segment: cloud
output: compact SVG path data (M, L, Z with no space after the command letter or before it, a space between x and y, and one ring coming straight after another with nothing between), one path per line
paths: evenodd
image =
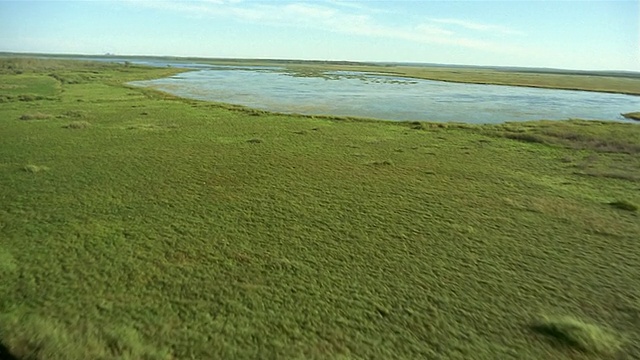
M179 1L163 1L133 0L129 3L140 6L190 15L198 17L208 16L255 23L266 26L287 26L301 28L310 28L349 35L384 38L407 41L419 44L439 44L502 53L514 51L505 45L481 39L475 39L468 34L462 35L458 32L459 28L473 30L471 36L475 32L495 32L512 35L519 33L504 26L478 23L459 19L431 19L425 23L400 25L387 25L383 17L374 9L370 9L361 3L330 0L323 2L251 2L235 0Z
M453 25L464 28L470 30L499 33L510 35L521 35L522 32L501 25L485 24L466 20L446 18L447 19L431 19L431 21L436 23L449 25Z
M371 2L370 2L366 5L363 3L353 1L333 0L326 0L326 3L330 5L334 5L340 7L353 9L362 10L370 12L382 12L382 10L370 7Z

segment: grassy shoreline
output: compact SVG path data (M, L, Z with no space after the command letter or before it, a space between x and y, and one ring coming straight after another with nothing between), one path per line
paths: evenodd
M631 113L626 113L622 114L623 117L634 120L640 121L640 112L633 112Z
M595 92L615 93L629 95L640 95L640 77L624 77L582 74L518 72L517 70L509 71L487 69L435 67L387 66L337 65L311 65L298 64L286 66L293 71L314 73L325 71L347 70L351 71L374 72L396 76L419 79L458 83L525 87Z
M302 358L561 359L598 359L612 357L640 357L640 332L634 319L640 314L640 254L637 247L640 170L640 128L636 124L592 121L549 121L480 125L385 121L275 114L241 107L179 98L155 91L124 86L127 81L165 76L179 70L63 61L32 60L10 64L0 61L0 135L0 349L19 359L111 359Z
M184 58L166 57L126 57L122 59L129 59L147 58L155 60L166 60L182 62L193 61L206 64L219 65L272 66L281 66L290 71L313 76L324 71L332 71L341 70L352 71L375 72L403 77L446 82L525 87L568 90L613 93L632 95L640 95L640 74L634 73L594 71L580 71L549 69L522 69L454 66L417 66L351 62L280 60ZM42 54L44 56L63 59L69 55L58 56ZM81 58L91 59L91 56L77 56ZM15 56L18 54L4 54L4 56Z

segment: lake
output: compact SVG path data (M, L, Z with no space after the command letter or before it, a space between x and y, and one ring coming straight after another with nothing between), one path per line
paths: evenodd
M557 120L574 118L628 122L634 122L624 118L619 114L640 110L640 96L592 92L505 86L455 83L406 78L373 73L338 71L320 73L316 76L300 76L279 67L261 66L221 66L190 64L194 70L167 78L130 83L136 86L149 87L186 98L242 105L252 108L284 113L348 116L392 120L480 123L495 123L544 119ZM147 63L147 65L172 65L168 63L159 64Z

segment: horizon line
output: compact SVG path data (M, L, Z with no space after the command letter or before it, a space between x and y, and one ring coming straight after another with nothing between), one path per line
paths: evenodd
M210 60L238 60L249 61L253 60L260 61L289 62L314 62L368 65L391 64L398 65L413 65L443 67L462 67L492 69L507 69L538 70L587 73L625 73L640 74L640 70L618 69L580 69L532 66L510 65L485 65L453 63L434 63L417 61L391 61L369 60L339 60L317 59L286 58L250 57L213 57L196 55L192 56L182 55L154 55L105 53L96 54L84 53L69 53L61 52L57 53L37 52L30 52L10 51L0 50L0 56L4 54L12 54L26 56L56 56L60 57L65 56L92 57L153 58L178 59L191 60L189 59Z

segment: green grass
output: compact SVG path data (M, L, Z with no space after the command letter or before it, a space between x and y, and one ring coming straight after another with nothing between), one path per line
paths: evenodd
M93 77L76 83L56 80L60 90L54 97L27 102L14 99L0 107L0 343L17 357L43 359L105 358L240 359L246 358L599 359L609 356L599 352L577 352L531 331L531 319L542 313L569 313L626 336L616 355L640 358L639 303L640 256L637 235L640 231L637 212L623 211L608 204L620 200L640 205L639 127L631 124L575 121L490 125L397 123L326 117L279 115L232 106L185 100L156 92L123 86L121 82L164 76L175 70L58 61L22 64L22 74L49 79L54 71L72 78ZM21 114L50 114L46 121L21 121ZM72 121L87 121L91 127L78 131L64 128ZM513 134L528 134L539 141L523 141Z

